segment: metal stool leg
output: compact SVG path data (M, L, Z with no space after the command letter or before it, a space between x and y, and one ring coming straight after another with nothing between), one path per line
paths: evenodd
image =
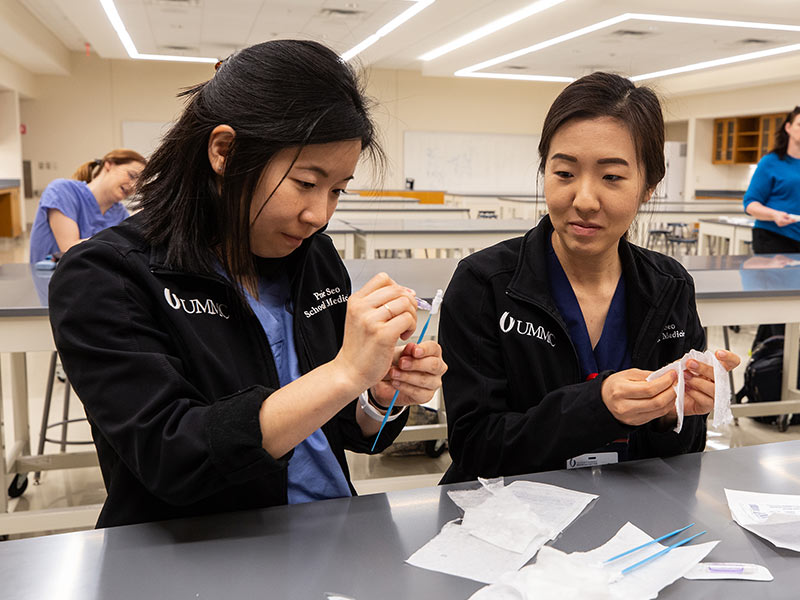
M70 383L68 377L65 382L65 388L63 406L63 414L62 431L60 449L62 453L66 452L67 436L67 428L69 415Z
M57 352L53 351L51 357L45 395L45 400L40 429L40 433L37 452L37 455L42 455L44 452L45 439L52 399L52 394L54 383L57 358ZM40 483L41 470L34 473L34 486Z
M731 393L731 403L736 403L736 394L734 384L734 380L732 371L728 371L728 375ZM730 346L729 337L728 326L723 326L723 334L724 346L726 350L730 351ZM738 417L734 419L734 424L738 426Z

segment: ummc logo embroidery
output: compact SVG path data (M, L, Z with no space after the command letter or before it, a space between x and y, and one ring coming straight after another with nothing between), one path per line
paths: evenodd
M176 310L182 310L187 314L206 314L219 316L227 320L230 316L226 305L221 303L217 303L210 299L203 301L195 298L191 299L184 299L171 292L169 288L164 288L164 296L166 301L170 307Z
M555 347L555 338L554 334L544 329L541 325L537 326L530 322L518 320L513 317L506 311L501 316L499 322L500 330L504 333L508 333L514 330L518 334L536 338L546 342L552 347Z

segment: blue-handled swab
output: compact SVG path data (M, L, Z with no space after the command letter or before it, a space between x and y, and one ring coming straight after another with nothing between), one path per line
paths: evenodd
M666 534L660 537L636 547L621 553L602 562L605 564L632 553L653 544L678 534L694 525L696 523L692 523L688 525Z
M622 570L620 574L624 575L632 570L649 562L654 559L667 553L671 550L685 544L699 536L705 534L706 530L703 531L678 542L646 558Z
M443 290L438 289L436 295L433 300L430 312L423 326L422 330L418 339L417 344L420 344L423 340L432 316L437 313L443 298ZM393 409L399 394L399 390L396 390L382 421L371 450L374 451L381 433Z

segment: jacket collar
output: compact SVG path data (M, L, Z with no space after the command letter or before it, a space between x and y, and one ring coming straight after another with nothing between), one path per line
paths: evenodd
M664 305L664 300L672 298L670 291L675 279L664 272L639 248L621 238L619 245L619 253L626 285L629 342L635 355L655 327L660 331L661 321L667 318L670 307ZM544 307L563 321L551 295L546 261L549 239L554 230L548 214L539 223L523 237L515 270L507 289L507 293Z
M540 304L552 304L547 273L547 262L546 257L553 228L549 215L545 215L537 226L530 230L523 238L515 270L507 289L515 295ZM664 286L673 279L650 265L646 269L642 263L647 260L637 248L624 239L620 239L619 252L626 286L640 302L645 301L648 305L655 306L663 295Z
M301 246L290 255L290 261L291 265L290 272L290 281L293 286L297 283L297 276L302 270L301 268L304 263L310 248L317 236L322 233L327 229L327 223L326 225L306 239L302 242ZM163 245L151 247L149 266L151 270L159 270L175 272L179 272L167 264L167 248ZM131 225L135 227L141 236L141 226L138 221L136 214L129 219ZM181 274L209 277L208 273L196 273L180 271Z

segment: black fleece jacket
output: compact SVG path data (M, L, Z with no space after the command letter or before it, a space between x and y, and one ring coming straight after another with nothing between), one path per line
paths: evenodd
M566 468L567 459L591 451L620 438L629 438L629 459L675 455L705 448L705 416L686 417L681 433L657 431L653 423L634 428L616 420L601 399L601 385L610 372L603 372L595 379L582 382L578 357L563 320L550 293L546 261L548 240L553 229L548 217L523 237L509 240L462 259L448 287L443 303L439 330L444 359L449 368L443 379L452 464L442 483ZM621 240L619 250L626 287L628 333L633 367L653 371L680 357L690 349L705 349L705 334L697 315L693 281L685 269L672 259Z
M137 215L70 249L59 264L49 287L50 318L55 341L69 379L84 405L91 427L108 496L98 521L98 527L118 525L285 504L287 500L287 464L291 454L274 458L263 449L259 418L260 405L280 384L268 341L256 316L223 276L175 271L166 266L164 248L151 248L142 236ZM294 311L294 336L302 374L334 358L342 343L350 279L329 237L318 232L292 254L290 273ZM369 453L374 437L364 438L355 417L356 399L321 428L349 482L344 449ZM405 424L407 414L387 424L375 452L388 446Z

